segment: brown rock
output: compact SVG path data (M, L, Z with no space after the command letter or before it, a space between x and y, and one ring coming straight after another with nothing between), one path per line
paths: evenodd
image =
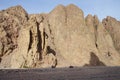
M98 16L93 16L92 18L92 15L88 15L86 18L86 25L87 25L89 29L93 39L94 39L94 43L96 47L96 48L98 51L99 52L94 54L97 55L97 56L105 65L110 66L115 65L119 65L119 63L120 59L118 57L120 56L118 52L115 50L112 39L108 32L107 31L104 27L102 23L100 22L99 21L97 17Z
M27 14L23 8L19 6L15 6L17 7L13 7L6 9L8 10L4 10L0 12L0 35L1 33L0 38L0 43L2 43L2 45L0 49L1 52L0 52L2 59L1 64L4 63L3 58L6 58L3 56L11 54L14 50L15 49L16 49L18 44L17 43L17 39L19 35L19 31L20 29L24 24L27 20Z
M61 6L57 6L49 15L49 21L51 26L50 27L52 31L54 37L54 41L56 49L56 51L58 62L58 67L60 64L60 66L66 62L67 62L67 64L67 66L72 65L77 66L81 66L85 64L85 63L89 63L90 56L89 53L90 51L94 51L97 52L96 47L95 49L95 45L93 45L93 41L91 41L91 36L90 38L89 32L86 25L85 26L85 21L84 19L82 10L81 10L77 7L74 5L70 5L66 7L59 5ZM59 58L59 54L62 58L63 57L64 60L60 60ZM63 67L66 66L66 65L61 66Z
M20 33L21 33L18 39L18 47L14 53L13 58L11 60L11 67L14 68L23 68L27 67L29 68L36 67L40 66L38 67L49 67L47 66L51 67L54 66L55 68L56 60L55 55L51 55L54 53L48 54L50 52L54 52L47 49L47 47L48 43L47 45L47 40L45 40L49 37L48 36L45 31L45 27L49 27L45 24L48 23L44 20L45 16L46 15L30 15L29 19L25 26L27 26L22 28L24 29L21 29ZM16 62L19 65L15 65ZM17 56L21 56L19 57L17 59ZM36 17L40 16L39 17L39 18ZM24 44L24 48L23 46ZM43 62L45 63L42 63Z
M113 66L112 65L116 66L120 65L120 57L119 59L120 55L119 54L114 47L113 42L111 37L104 27L102 23L99 23L97 30L98 35L97 36L97 40L96 45L97 43L97 48L100 54L99 57L100 58L102 62L105 62L103 63L109 66Z
M19 22L19 23L23 24L27 21L28 17L27 13L19 4L18 6L12 7L9 8L5 10L6 13L13 16L15 17L13 18L17 18Z
M1 42L0 43L0 56L3 56L3 46Z
M51 53L47 55L46 55L43 60L41 64L39 62L39 66L38 64L37 67L46 68L55 68L57 64L57 60L55 56Z
M109 16L103 20L103 24L104 26L111 36L115 47L118 52L120 53L120 35L119 37L120 31L120 22L116 20L116 19Z
M110 17L106 18L108 19L103 20L103 24L101 23L96 15L95 16L89 15L84 19L84 15L83 11L76 6L72 4L71 4L67 6L59 5L53 10L50 13L46 14L30 14L28 15L24 9L20 6L12 7L2 11L0 11L0 64L0 68L51 68L60 67L81 66L118 66L120 65L120 61L119 46L119 24L120 26L119 21L116 20Z

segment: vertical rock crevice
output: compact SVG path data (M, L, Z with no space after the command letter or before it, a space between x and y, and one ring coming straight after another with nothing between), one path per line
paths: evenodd
M98 50L97 38L98 36L98 29L99 21L96 15L94 15L93 20L94 31L95 37L95 45Z
M32 35L31 29L29 33L30 37L29 41L31 42L29 42L28 53L29 51L32 47L33 40Z
M39 60L42 60L42 44L41 46L42 42L42 37L40 36L42 36L40 31L39 28L39 23L37 21L37 30L38 38L37 51L39 54Z

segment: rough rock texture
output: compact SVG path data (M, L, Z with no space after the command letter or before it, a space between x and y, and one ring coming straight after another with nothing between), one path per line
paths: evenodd
M117 51L120 53L120 35L119 37L120 33L120 21L117 21L116 19L109 16L102 21L104 26L111 36L113 40L114 45Z
M12 57L11 62L11 66L12 68L16 68L21 67L19 68L30 67L49 67L54 66L55 68L56 64L56 59L55 55L51 53L51 52L47 50L50 49L47 45L47 42L49 42L45 39L48 39L48 36L46 32L45 31L45 24L47 28L48 24L47 26L45 22L48 22L46 21L45 20L45 15L30 15L28 22L26 23L24 28L20 30L20 32L18 40L18 48L14 51L14 55ZM38 17L40 18L37 18Z
M51 68L59 67L80 66L119 66L120 64L120 51L119 43L120 45L119 38L119 30L120 22L114 19L115 18L108 17L101 23L95 14L95 16L93 16L89 14L85 19L83 11L76 6L72 4L71 4L67 6L59 5L49 13L47 14L27 14L25 10L20 6L18 6L12 7L2 11L0 11L0 68L42 68L53 67Z
M10 62L6 62L11 60L8 59L12 57L8 57L11 55L12 55L13 50L17 48L18 45L17 40L19 33L20 28L22 28L24 23L27 21L27 14L25 10L20 6L15 6L17 7L12 7L7 9L0 12L0 57L2 57L2 60L0 65L6 64L5 65L5 66L9 66ZM6 60L7 59L9 60Z

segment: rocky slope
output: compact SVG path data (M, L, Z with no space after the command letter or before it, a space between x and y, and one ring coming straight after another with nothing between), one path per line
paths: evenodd
M59 5L49 13L47 14L28 14L21 6L17 6L9 8L5 10L0 11L0 68L44 68L53 67L51 68L59 67L80 66L120 66L120 36L119 38L120 30L120 22L115 19L111 17L109 17L105 18L101 23L95 14L95 16L93 16L89 14L85 19L83 11L76 6L72 4L71 4L67 6Z

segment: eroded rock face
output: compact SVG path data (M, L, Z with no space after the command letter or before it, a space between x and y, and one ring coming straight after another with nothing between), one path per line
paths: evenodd
M6 60L7 62L6 58L7 59L10 61L8 56L12 54L10 53L12 53L14 49L16 49L18 45L17 40L17 39L19 35L19 31L21 27L23 27L24 24L22 23L25 23L27 20L27 14L24 9L20 6L15 6L17 7L12 7L6 10L1 11L0 14L0 57L2 57L2 60L0 65L7 64L4 66L6 66L10 63L6 64L7 63ZM24 15L24 16L22 15L23 13Z
M49 40L46 39L48 39L48 35L45 30L45 24L48 28L48 25L46 25L47 21L46 19L45 21L45 15L30 15L28 22L26 23L24 28L20 30L21 35L20 33L18 40L18 47L15 51L13 56L11 60L11 67L14 68L23 68L27 67L31 68L36 67L50 67L54 66L55 68L57 61L56 63L56 59L55 54L52 53L52 50L50 53L51 48L47 46L49 45L47 44ZM38 19L36 18L39 17ZM17 66L16 64L17 62ZM19 58L16 58L17 57Z
M120 57L119 59L120 56L118 52L119 51L116 51L115 47L114 49L113 41L111 37L105 28L102 23L99 23L97 30L98 34L97 38L97 42L96 43L98 47L97 47L99 51L100 55L101 53L100 57L101 55L101 60L107 65L111 65L109 66L115 65L116 66L120 64Z
M46 14L27 14L25 10L20 6L12 7L0 12L0 64L0 68L46 68L50 67L52 68L59 67L80 66L119 66L120 64L119 43L119 33L117 30L119 31L119 22L117 20L110 18L104 19L102 24L99 20L95 14L95 16L89 15L85 18L84 19L84 15L83 11L76 6L72 4L71 4L67 6L59 5L53 10L50 13ZM114 26L114 23L116 27L112 27ZM115 29L108 28L111 27ZM116 34L113 32L118 32Z
M87 25L89 29L91 34L94 41L94 43L98 52L99 53L95 53L95 56L96 54L99 58L105 65L110 66L114 65L118 65L120 60L118 57L120 57L119 53L117 53L119 52L115 50L117 49L115 49L113 44L114 44L110 35L103 25L98 19L97 16L93 16L92 18L92 15L88 15L86 18L86 25ZM96 65L97 67L97 64Z
M120 53L120 35L119 37L120 31L120 21L117 21L116 19L109 16L107 18L103 19L103 24L104 26L111 36L113 40L114 45L117 51Z

